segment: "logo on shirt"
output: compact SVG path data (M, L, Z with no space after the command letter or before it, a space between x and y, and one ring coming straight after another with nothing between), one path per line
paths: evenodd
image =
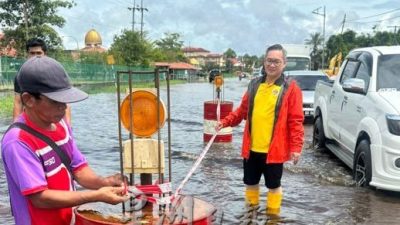
M45 166L49 166L55 163L55 157L51 157L51 158L45 161L44 164Z
M273 88L272 93L274 96L278 96L279 92L279 90L275 89L274 90Z

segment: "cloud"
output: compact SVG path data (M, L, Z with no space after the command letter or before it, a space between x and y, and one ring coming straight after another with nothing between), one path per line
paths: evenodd
M144 7L149 10L144 12L144 29L152 41L159 39L167 32L181 33L185 46L201 47L215 53L223 53L226 49L231 48L239 54L247 53L253 55L262 55L267 45L278 43L302 44L313 33L318 32L322 33L323 23L323 17L312 13L314 9L326 5L326 38L341 31L341 24L345 13L348 20L355 19L392 9L396 0L384 0L376 1L372 4L364 4L365 0L339 0L335 1L321 0L317 2L310 0L296 0L290 1L276 0L272 1L258 0L198 0L194 1L178 0L172 0L156 1L144 0ZM127 7L132 7L131 0L75 0L77 6L69 10L61 10L60 14L68 20L64 28L58 29L61 34L72 36L79 40L79 45L83 46L84 35L89 29L94 28L100 33L103 39L103 45L109 47L112 43L114 36L120 34L122 29L132 29L132 12ZM372 25L362 24L346 23L344 27L361 31L370 32ZM135 10L135 30L140 30L140 12ZM74 40L64 40L70 46L77 46ZM137 5L140 1L136 0Z

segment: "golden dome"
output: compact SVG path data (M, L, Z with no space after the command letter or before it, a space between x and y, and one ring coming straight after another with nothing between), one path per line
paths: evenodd
M102 45L102 40L100 34L94 29L92 29L88 31L85 36L85 45L88 46L93 46Z

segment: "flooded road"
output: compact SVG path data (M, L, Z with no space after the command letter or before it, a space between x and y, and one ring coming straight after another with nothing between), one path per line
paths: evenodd
M351 171L334 156L324 149L315 150L311 148L312 124L305 124L306 136L301 161L295 166L290 163L285 164L285 168L282 183L284 194L280 219L266 222L262 211L265 207L266 187L261 187L261 208L256 218L247 218L244 209L244 186L242 182L242 161L240 155L241 138L244 122L239 127L235 127L233 131L233 142L226 144L213 144L201 165L183 189L183 193L192 195L214 204L223 215L222 224L246 224L250 221L257 224L400 224L400 194L361 188L356 188L351 178ZM119 170L117 107L115 94L98 94L90 96L88 100L72 105L72 120L74 135L80 148L95 171L104 175L113 173ZM205 145L203 141L203 102L213 99L213 86L208 83L190 83L171 87L172 171L172 181L174 188L180 183ZM247 86L246 80L229 79L225 81L224 90L224 100L234 101L234 109L238 106L242 95ZM9 210L7 190L2 164L0 170L0 225L13 225ZM4 132L10 120L2 119L0 127L0 135ZM164 128L162 135L165 143L167 135ZM166 98L165 90L162 90L162 98Z

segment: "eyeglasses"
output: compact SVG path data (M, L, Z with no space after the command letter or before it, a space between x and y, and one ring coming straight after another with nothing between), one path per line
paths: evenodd
M271 65L278 66L279 66L284 62L278 59L267 59L265 60L266 64L266 65L271 66Z

